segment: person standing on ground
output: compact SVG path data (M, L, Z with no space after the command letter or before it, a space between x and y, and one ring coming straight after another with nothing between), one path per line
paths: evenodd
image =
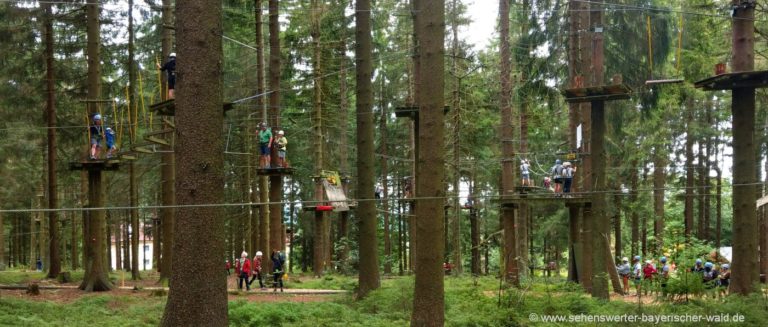
M622 264L621 264L617 267L617 271L619 275L620 275L622 279L623 289L624 294L627 295L629 294L629 283L630 271L631 269L627 257L623 257L625 258L622 258Z
M642 273L643 275L642 268L641 257L638 255L633 258L633 270L634 282L636 286L636 290L638 295L640 295L640 290L642 278Z
M278 250L273 250L271 255L271 259L273 264L274 292L276 292L279 283L281 293L284 292L283 287L283 283L282 279L283 273L283 267L285 259L282 253Z
M238 288L240 291L243 287L243 283L245 283L246 289L248 292L250 289L249 279L252 272L251 267L251 263L248 257L247 252L243 251L241 255L240 263L241 261L241 266L238 283Z
M719 294L723 296L727 295L728 288L730 283L730 277L731 273L729 269L731 265L727 264L723 264L722 267L722 271L720 275L719 274L719 279L718 283L720 290Z
M263 122L257 136L259 141L261 157L260 155L260 168L270 168L270 153L272 145L273 140L273 136L270 130L265 122Z
M262 257L263 255L261 251L257 251L255 257L253 258L252 267L253 272L252 277L249 283L249 286L255 280L258 278L260 288L262 289L266 289L263 283L263 279L261 271L262 271Z
M277 134L277 138L275 142L277 146L278 154L278 163L279 167L284 168L286 167L286 150L288 141L284 134L284 130L279 130Z
M103 137L103 131L102 118L100 114L95 114L92 118L92 124L89 128L90 144L91 146L89 160L96 160L98 159L101 146L101 141Z
M521 164L520 167L522 179L522 186L532 186L530 178L530 165L528 160L527 159L523 159Z
M174 94L176 74L176 54L172 52L169 55L169 59L162 67L158 64L157 68L163 71L167 72L167 82L168 94L167 99L174 99Z
M660 271L660 282L662 293L662 295L666 296L666 290L667 282L670 276L670 265L667 264L667 260L666 256L662 256L660 259L661 266Z

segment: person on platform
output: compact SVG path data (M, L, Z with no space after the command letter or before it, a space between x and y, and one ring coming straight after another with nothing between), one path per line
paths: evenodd
M532 186L531 180L530 177L530 164L528 160L527 159L523 159L521 164L520 167L522 179L522 186Z
M273 136L271 130L268 128L266 123L261 123L261 127L258 133L258 137L260 149L260 168L270 168L270 162L271 160L270 153L273 142Z
M277 134L277 139L274 141L277 147L278 157L278 166L282 168L286 168L286 152L288 141L284 134L285 134L283 130L279 130Z
M99 154L101 147L101 141L104 136L103 130L102 119L101 114L95 114L92 118L92 124L89 128L90 144L91 146L89 160L98 160Z
M562 176L563 182L563 193L570 193L572 185L574 174L576 171L576 167L572 167L574 166L570 162L567 162L563 163L563 172Z
M555 184L555 191L556 195L562 193L563 177L563 166L561 160L557 159L554 166L550 170L550 175L552 175L552 179Z
M158 69L167 73L167 84L168 94L167 99L174 99L174 94L176 75L176 54L173 52L169 54L169 59L165 64L161 66L158 63Z
M114 155L117 149L115 143L115 132L109 127L108 126L105 130L106 147L107 151L106 156L107 159L111 159Z

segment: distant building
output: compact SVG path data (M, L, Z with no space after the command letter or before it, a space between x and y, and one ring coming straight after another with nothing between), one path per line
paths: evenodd
M153 266L153 243L152 226L147 224L146 229L143 223L141 226L139 233L139 270L152 270ZM114 235L111 238L110 247L111 259L110 266L114 271L123 268L121 267L117 267L116 262L116 254L118 250L116 247L116 243ZM121 241L119 252L122 258L125 246L130 246L130 242L126 242L125 237L125 228L128 228L128 234L129 239L132 234L132 230L130 226L122 226L120 231L124 237ZM123 257L122 262L125 262ZM128 251L130 254L130 247Z

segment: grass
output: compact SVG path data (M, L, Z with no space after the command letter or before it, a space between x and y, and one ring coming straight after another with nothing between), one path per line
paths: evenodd
M740 315L744 317L744 323L726 322L717 326L768 326L768 297L756 294L749 297L731 296L725 299L696 298L684 304L662 303L639 306L635 303L619 301L606 302L593 299L581 291L580 286L563 283L559 278L546 282L539 279L521 290L508 290L499 296L499 283L494 277L447 277L445 281L445 314L447 326L534 326L547 324L531 322L529 314L576 315L580 314L599 315L712 315L723 314L731 316ZM386 326L408 326L412 308L413 295L413 277L402 277L382 280L382 287L361 300L354 300L351 294L333 297L334 301L301 303L285 302L252 302L238 300L229 302L229 320L231 326L363 326L367 327ZM94 323L100 326L153 326L159 323L166 297L99 295L85 297L67 304L4 298L0 298L0 325L27 326L74 326ZM290 282L297 288L349 289L357 284L354 277L331 275L320 279L301 276L299 284L293 276ZM689 322L676 325L701 327L707 323ZM627 326L627 323L615 323L608 326Z

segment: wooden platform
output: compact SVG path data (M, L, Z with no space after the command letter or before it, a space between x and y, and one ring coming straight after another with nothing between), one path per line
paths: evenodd
M175 99L170 99L165 101L151 105L150 106L150 110L158 115L163 116L175 116ZM234 109L234 103L223 103L223 114L230 110Z
M515 207L521 204L538 205L560 204L571 205L577 204L582 205L586 205L591 204L592 198L588 196L576 194L563 194L562 196L558 196L554 193L549 193L547 194L539 194L521 195L519 194L501 197L496 200L502 207Z
M605 101L629 99L631 96L632 91L626 84L617 84L615 85L609 85L580 88L567 89L562 92L565 97L565 100L570 103L580 103L598 101Z
M275 168L258 168L256 169L257 173L257 175L265 176L288 175L292 175L294 171L294 168L288 167L277 167Z
M312 211L312 212L316 211L317 207L317 205L302 205L302 210L305 211ZM356 207L356 202L351 202L347 205L350 210L354 210ZM335 212L333 211L326 211L329 212Z
M89 170L87 171L96 170L100 170L111 171L118 170L120 165L120 160L114 159L105 160L107 159L102 159L100 160L92 160L72 162L69 163L70 170Z
M752 71L750 72L744 72L730 73L718 75L699 81L695 82L694 85L696 88L700 88L706 91L727 90L742 88L763 88L768 86L768 71Z

